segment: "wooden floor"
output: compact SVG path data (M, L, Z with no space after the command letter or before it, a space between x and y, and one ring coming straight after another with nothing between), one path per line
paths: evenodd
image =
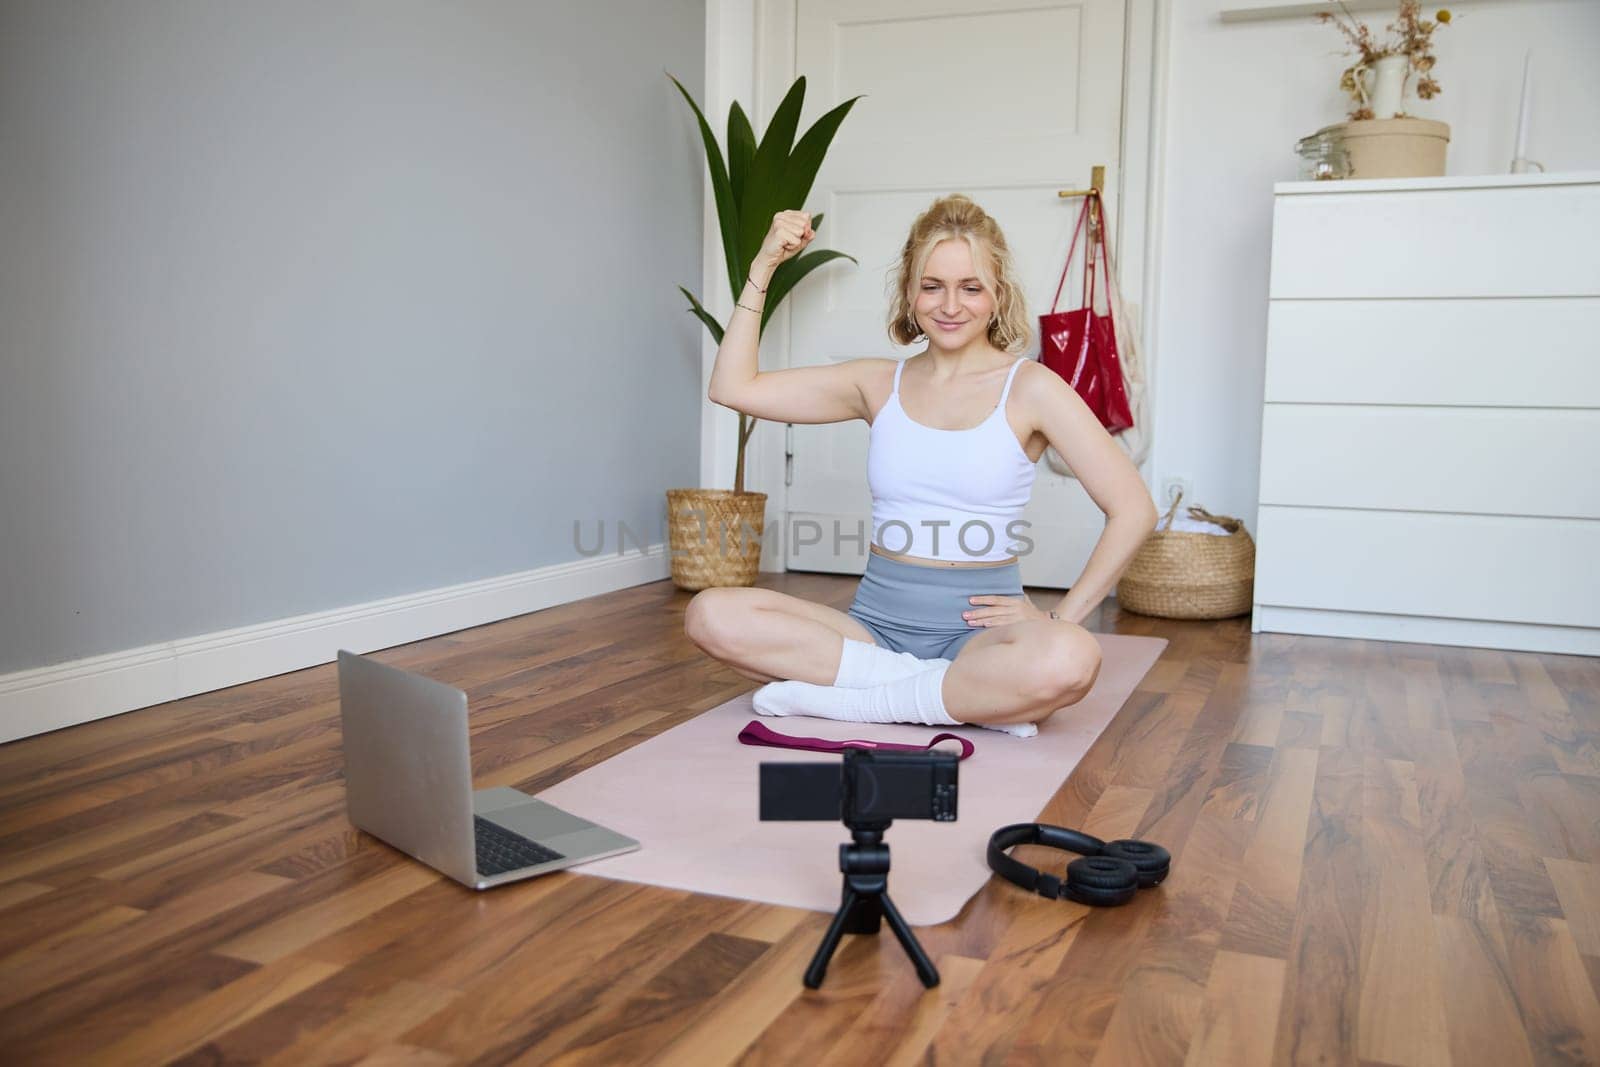
M481 894L463 889L351 829L344 818L334 667L320 667L0 746L0 1060L9 1063L687 1063L1495 1064L1600 1062L1600 661L1584 658L1250 634L1243 621L1185 625L1121 613L1108 604L1091 628L1168 637L1167 652L1043 813L1050 822L1163 842L1176 856L1170 880L1123 908L1091 910L991 882L953 923L918 932L944 974L941 987L925 993L892 937L847 937L820 993L803 990L799 976L825 926L825 915L562 873ZM663 581L378 654L469 691L478 783L537 791L754 686L703 657L681 635L687 595ZM760 584L843 608L854 579L767 574ZM1059 854L1020 850L1022 858L1059 864Z

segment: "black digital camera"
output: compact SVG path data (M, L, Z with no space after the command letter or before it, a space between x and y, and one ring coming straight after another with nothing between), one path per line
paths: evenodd
M839 820L850 826L886 823L894 819L927 819L937 821L957 820L958 756L949 752L876 752L866 749L848 749L841 763L761 763L759 785L759 818L764 821Z
M844 933L876 934L885 920L909 955L925 987L938 985L939 973L886 892L891 853L883 835L894 819L957 820L958 757L954 753L883 751L854 746L846 750L841 763L761 763L759 777L759 818L764 821L842 821L851 829L852 843L839 845L839 867L843 876L841 903L803 978L806 987L819 989L830 960Z

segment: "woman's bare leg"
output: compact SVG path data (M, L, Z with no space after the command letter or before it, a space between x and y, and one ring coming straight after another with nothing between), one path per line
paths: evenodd
M875 643L868 629L842 611L776 591L754 587L720 587L699 591L691 600L685 612L685 633L695 645L743 676L762 682L792 679L830 686L836 680L845 636L869 644Z
M1100 646L1086 630L1069 622L1031 620L983 630L963 646L945 676L941 693L948 715L963 723L1011 724L1043 721L1059 709L1078 702L1091 690L1102 663Z

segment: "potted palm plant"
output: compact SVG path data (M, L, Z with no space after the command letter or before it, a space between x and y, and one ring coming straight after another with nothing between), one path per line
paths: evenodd
M737 101L731 104L727 125L727 161L700 107L675 76L672 80L697 117L709 168L731 294L736 298L775 213L801 209L839 126L859 96L850 99L826 113L795 142L805 91L805 77L798 77L779 105L759 143L746 114ZM686 488L666 490L672 580L685 590L753 584L759 569L766 494L744 490L745 450L758 419L739 412L739 430L733 490ZM776 309L799 282L817 268L837 258L856 260L839 251L815 250L782 263L771 278L760 324L761 334ZM725 329L687 288L678 286L696 315L720 347ZM810 219L814 230L820 231L823 216L819 212Z

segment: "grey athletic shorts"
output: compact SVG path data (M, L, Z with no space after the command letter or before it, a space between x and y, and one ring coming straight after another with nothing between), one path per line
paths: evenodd
M871 551L863 577L847 614L864 625L878 645L895 652L908 651L920 659L943 658L953 660L966 642L985 628L968 624L961 612L974 608L967 598L974 595L1023 595L1019 562L989 567L932 567L896 561Z

